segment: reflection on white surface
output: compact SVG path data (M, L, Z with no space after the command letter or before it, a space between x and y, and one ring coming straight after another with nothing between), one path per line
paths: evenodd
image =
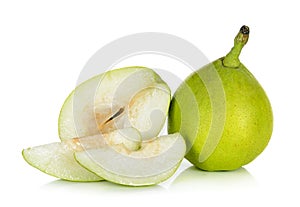
M213 190L235 190L251 188L256 186L256 182L253 176L244 168L240 168L234 171L209 172L200 170L193 166L186 169L180 173L172 183L169 189L181 190L183 189L192 191L199 190L199 191L212 189Z
M234 171L216 172L209 172L200 170L193 166L186 167L187 168L180 170L170 179L160 185L141 187L134 187L119 185L105 181L95 182L72 182L61 180L55 180L44 185L40 188L43 190L55 192L60 191L65 192L91 194L103 194L107 195L109 194L113 195L116 193L128 194L135 193L133 194L140 193L144 194L161 192L159 193L167 193L168 191L183 192L187 192L191 191L195 192L208 191L225 191L246 190L258 186L254 178L245 168L241 168Z
M161 186L159 185L140 187L134 187L115 184L107 181L93 182L73 182L62 180L55 180L44 185L40 188L51 191L57 191L61 189L61 190L65 192L66 191L74 193L95 194L103 193L107 194L116 193L139 193L137 192L143 193L147 192L160 191L165 189Z

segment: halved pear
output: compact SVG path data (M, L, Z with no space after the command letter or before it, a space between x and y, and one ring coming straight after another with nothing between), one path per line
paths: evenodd
M144 141L140 149L136 151L121 151L108 147L96 149L88 149L88 150L74 153L76 160L83 166L106 180L123 185L136 186L141 186L157 184L167 179L173 175L177 169L185 155L186 149L185 141L179 133L158 137L152 140Z
M120 128L133 127L137 129L141 134L143 139L146 140L157 136L163 127L167 115L171 97L170 90L167 84L151 69L143 67L129 67L125 68L112 70L94 77L80 84L68 97L65 101L61 110L59 118L59 135L62 141L75 137L83 137L93 135L100 133L106 133Z
M24 159L32 166L48 174L65 180L76 181L99 181L104 179L102 178L84 168L74 159L74 152L78 152L91 149L97 149L106 148L109 146L118 151L124 153L127 151L133 151L139 149L141 145L141 136L139 132L132 128L124 128L126 129L116 130L106 134L101 134L80 138L76 138L70 139L60 142L53 143L34 147L25 149L22 152Z

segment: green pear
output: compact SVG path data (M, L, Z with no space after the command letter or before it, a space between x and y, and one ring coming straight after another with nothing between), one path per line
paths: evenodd
M271 106L267 96L261 85L240 61L239 56L243 46L247 43L249 35L249 27L243 26L235 38L234 42L234 46L226 56L216 60L200 69L189 76L179 87L175 93L171 102L169 111L168 128L169 133L180 132L186 141L188 150L186 157L192 164L201 169L209 171L234 170L254 160L266 147L271 137L273 125L273 118Z

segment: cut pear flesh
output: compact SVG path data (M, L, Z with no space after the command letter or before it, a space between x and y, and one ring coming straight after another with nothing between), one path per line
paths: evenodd
M143 142L141 148L136 151L132 151L120 152L112 148L108 147L96 149L91 149L75 153L76 160L83 166L103 178L109 181L120 184L134 186L140 186L157 184L167 179L172 176L180 164L185 154L186 150L185 141L179 133L177 133L170 135L162 136L155 139Z
M48 174L65 180L76 181L99 181L104 179L82 167L74 158L74 152L79 152L84 150L104 148L110 146L121 153L126 153L126 151L136 150L140 148L141 142L141 136L139 132L132 128L125 128L127 129L116 130L108 134L102 134L81 138L70 139L65 141L48 144L25 149L22 152L24 159L32 166Z
M120 128L133 127L139 130L144 140L150 139L157 136L163 127L166 118L171 97L170 90L167 84L151 69L143 67L129 67L125 68L112 70L94 77L80 84L67 98L61 110L59 118L59 133L61 140L65 140L75 137L83 137L101 133L106 133Z
M185 141L179 133L165 136L157 137L164 125L167 115L171 98L171 93L167 84L151 69L143 67L127 67L106 72L90 79L77 86L65 100L60 113L58 126L61 143L54 143L30 148L23 150L23 157L29 164L46 173L62 179L74 181L98 181L103 179L124 185L139 186L156 184L165 180L174 174L184 157L186 150Z
M61 179L72 181L99 181L104 179L87 170L81 167L74 159L73 154L74 152L72 148L70 148L68 144L56 142L54 143L48 144L26 149L24 149L22 153L25 160L32 166L40 170L45 173Z

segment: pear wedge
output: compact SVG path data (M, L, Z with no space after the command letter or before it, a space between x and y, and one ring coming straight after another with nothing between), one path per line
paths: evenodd
M27 163L45 173L61 179L72 181L99 181L104 179L99 176L82 167L74 158L74 152L78 152L90 149L98 149L105 148L109 146L118 151L133 151L139 149L141 146L141 136L139 132L132 128L124 128L126 129L116 130L106 134L101 134L80 138L69 139L61 142L57 142L25 149L21 152Z
M142 142L142 145L140 149L136 151L123 151L121 152L113 148L109 147L94 149L90 149L79 152L75 152L75 157L78 162L87 169L102 177L106 180L119 184L131 186L144 186L157 184L167 179L173 175L177 169L185 155L186 149L185 141L179 133L158 137L151 140Z

